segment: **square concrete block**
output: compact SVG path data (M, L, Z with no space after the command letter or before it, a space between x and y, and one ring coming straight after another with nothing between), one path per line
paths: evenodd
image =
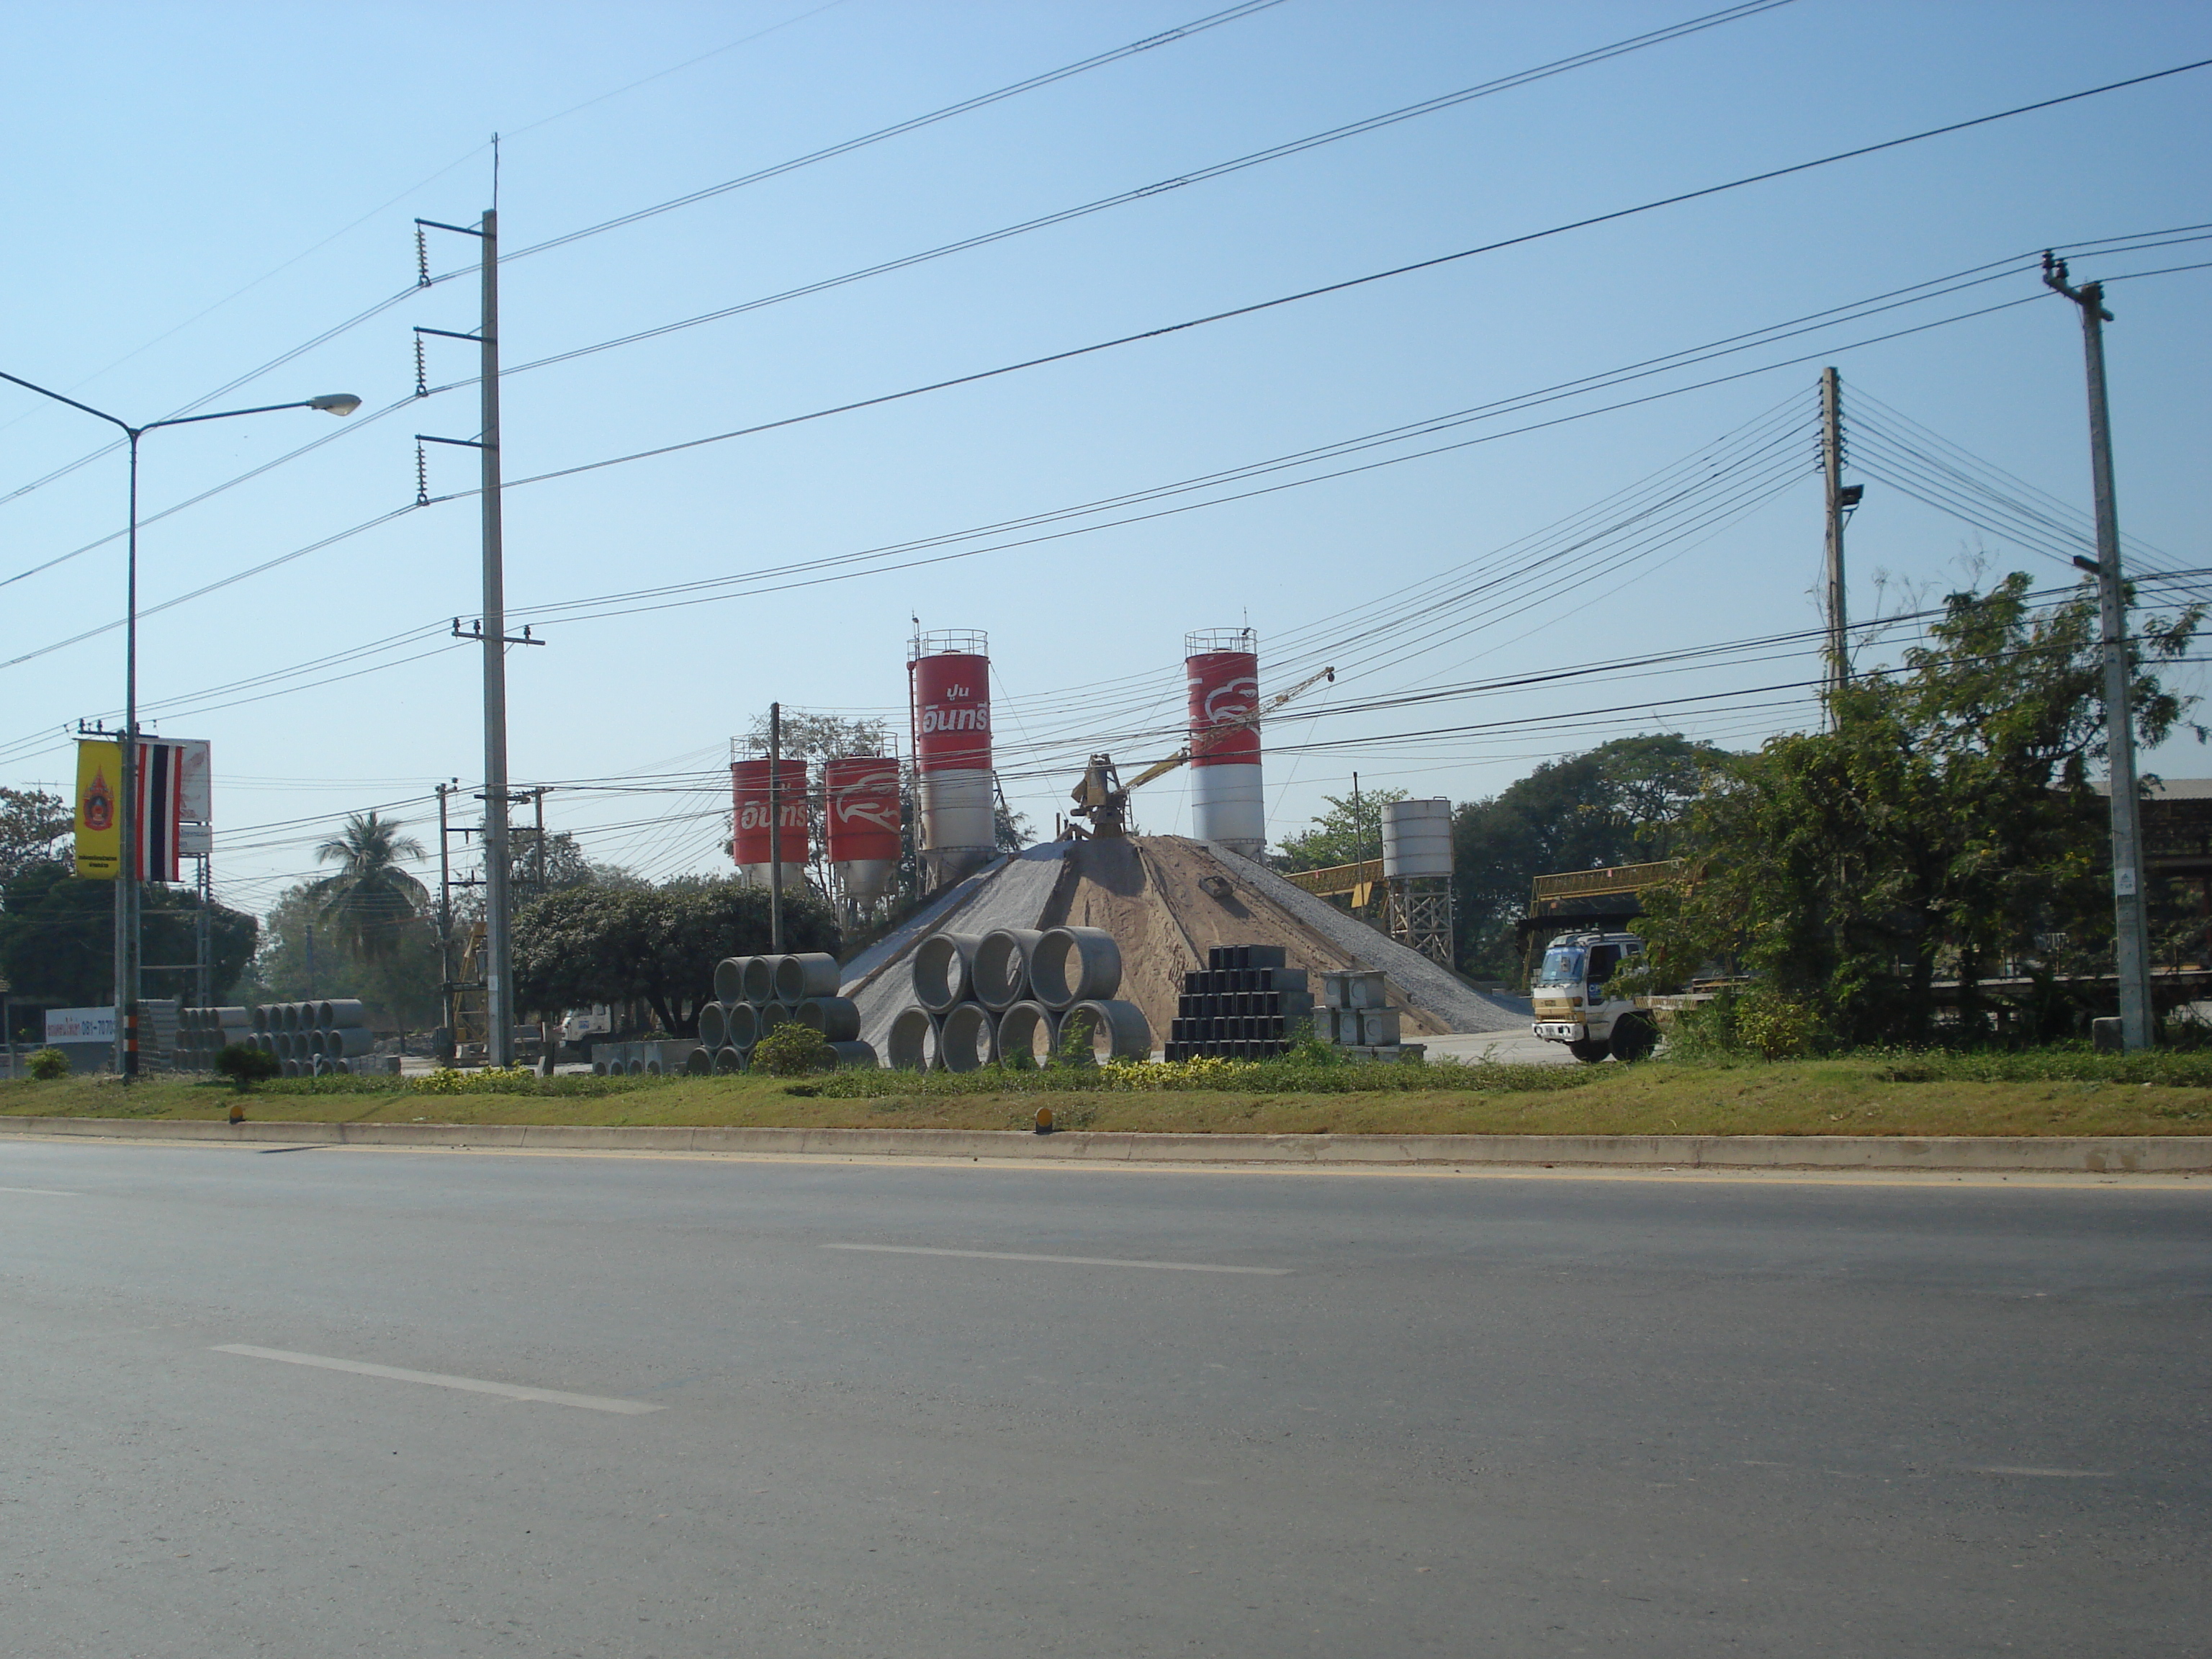
M1400 1043L1401 1010L1364 1007L1357 1012L1361 1045L1373 1047L1393 1046Z
M1382 1008L1386 1000L1383 973L1369 970L1341 970L1322 974L1323 1000L1331 1006L1349 1009Z

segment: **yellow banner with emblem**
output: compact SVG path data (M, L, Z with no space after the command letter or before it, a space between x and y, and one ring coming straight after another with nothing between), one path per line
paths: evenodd
M75 802L75 866L79 878L114 880L119 873L120 856L121 745L118 742L81 739L78 745L78 762Z

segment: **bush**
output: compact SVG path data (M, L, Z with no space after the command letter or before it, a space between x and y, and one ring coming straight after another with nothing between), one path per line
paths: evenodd
M1812 1050L1819 1031L1818 1015L1806 1006L1764 989L1755 989L1741 997L1735 1011L1735 1032L1742 1044L1770 1060L1802 1057Z
M214 1062L214 1070L241 1092L258 1084L281 1076L283 1064L273 1055L249 1044L232 1043L221 1049Z
M66 1077L71 1070L66 1053L57 1048L48 1047L39 1049L27 1057L27 1074L35 1080L55 1080Z
M780 1025L758 1041L752 1051L751 1069L772 1076L802 1076L836 1070L836 1054L820 1031L793 1019Z

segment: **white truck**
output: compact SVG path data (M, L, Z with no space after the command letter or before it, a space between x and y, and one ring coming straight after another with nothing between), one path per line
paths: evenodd
M1644 1059L1656 1045L1660 1031L1646 1002L1612 993L1608 985L1617 972L1644 951L1642 939L1622 932L1559 934L1551 940L1532 987L1533 1035L1565 1044L1577 1060L1594 1063L1610 1056L1625 1062Z

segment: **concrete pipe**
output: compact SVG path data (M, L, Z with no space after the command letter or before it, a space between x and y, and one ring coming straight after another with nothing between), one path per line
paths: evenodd
M1152 1048L1152 1033L1144 1014L1134 1004L1116 1000L1093 1000L1079 1002L1062 1016L1059 1034L1063 1046L1074 1040L1079 1054L1086 1029L1091 1059L1148 1060Z
M1039 1002L1030 1000L1016 1002L999 1016L999 1048L1001 1063L1018 1064L1024 1059L1040 1066L1051 1060L1057 1052L1059 1017Z
M717 1050L713 1057L713 1068L715 1074L725 1075L739 1073L747 1070L747 1057L745 1053L737 1047L726 1045Z
M939 1036L939 1068L954 1073L970 1073L998 1060L998 1048L995 1023L989 1011L975 1002L963 1002L954 1006L942 1017Z
M714 1069L714 1050L702 1045L692 1048L687 1055L684 1068L686 1074L693 1076L707 1076L712 1074Z
M975 935L939 933L926 938L915 950L911 966L912 984L917 1002L927 1010L940 1016L970 995L974 956L981 938Z
M311 1060L321 1057L325 1052L325 1033L319 1029L301 1032L295 1037L295 1052L304 1058Z
M281 1076L285 1079L296 1079L301 1075L301 1063L297 1060L288 1058L281 1060Z
M1030 988L1034 999L1057 1011L1065 1011L1079 1001L1112 999L1120 988L1121 964L1120 949L1112 936L1103 929L1077 927L1054 928L1045 932L1030 955Z
M830 1045L837 1055L837 1065L840 1069L879 1069L879 1059L872 1045L864 1041L837 1041Z
M919 1006L908 1006L894 1017L887 1036L888 1059L891 1068L920 1071L936 1070L939 1048L939 1019L928 1011Z
M766 1036L780 1025L787 1022L792 1017L792 1011L781 1004L769 1001L753 1010L755 1020L756 1039Z
M307 1072L310 1076L319 1077L335 1074L340 1068L340 1063L325 1055L317 1054L307 1062Z
M744 974L749 957L734 957L719 961L714 971L713 986L715 1000L726 1005L744 1001L745 998L744 985Z
M252 1045L263 1053L275 1055L274 1037L269 1031L264 1030L252 1034Z
M811 999L830 998L838 995L842 978L835 957L825 953L816 952L789 955L778 959L774 976L776 1000L793 1006Z
M268 1052L281 1061L289 1061L294 1058L293 1038L290 1033L280 1030L267 1034Z
M365 1027L353 1026L328 1030L320 1034L324 1053L337 1057L349 1059L368 1054L374 1046L374 1034Z
M742 986L744 1000L757 1008L774 1001L776 964L781 958L770 956L756 956L743 959Z
M747 1002L724 1006L725 1028L722 1045L748 1051L757 1040L761 1030L758 1011Z
M342 999L322 1002L322 1024L326 1029L368 1027L368 1020L365 1004L358 999Z
M859 1039L861 1018L856 1003L839 996L812 998L799 1004L794 1012L794 1018L820 1032L831 1044Z
M708 1052L710 1060L712 1051L723 1046L726 1041L726 1018L723 1006L719 1000L703 1005L700 1010L697 1023L697 1032L700 1042Z
M1029 986L1029 957L1043 934L1037 929L998 929L983 935L977 946L973 964L974 994L986 1007L1000 1012L1032 994Z
M269 1005L253 1005L252 1010L252 1030L258 1034L266 1033L270 1028L270 1009Z

